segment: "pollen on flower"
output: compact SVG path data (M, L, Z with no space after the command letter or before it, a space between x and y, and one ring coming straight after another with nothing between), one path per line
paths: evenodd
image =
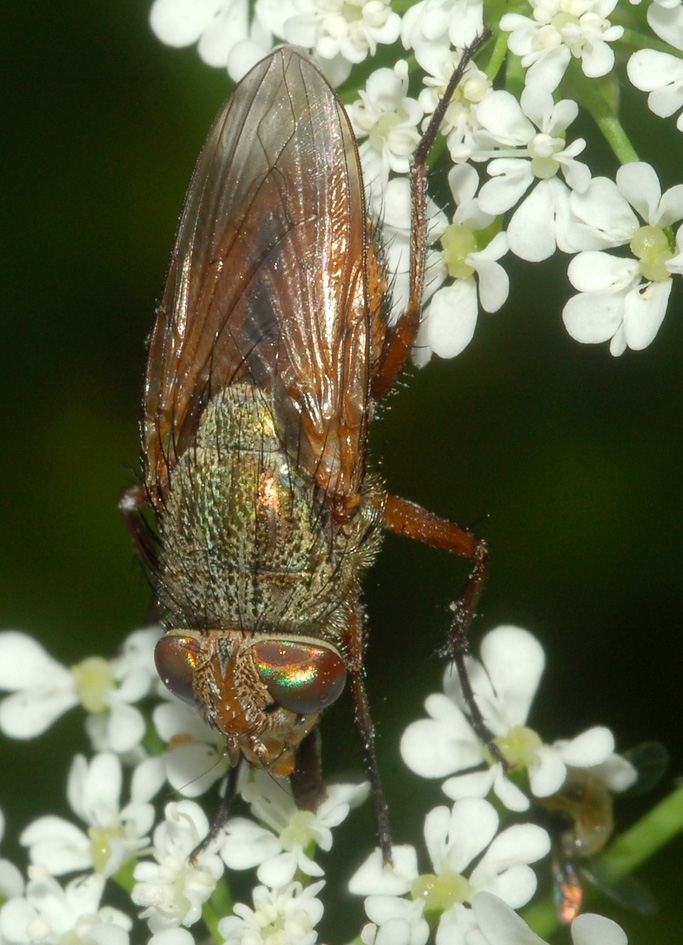
M441 239L443 259L449 275L454 278L468 279L472 276L475 270L466 260L467 256L478 249L477 240L473 231L470 227L453 223L447 227Z
M420 899L424 900L424 913L434 913L440 915L447 910L460 903L470 901L473 894L472 886L466 877L459 873L446 869L440 874L422 874L415 879L411 887L411 895L414 900Z
M311 844L316 843L316 835L312 827L317 821L316 815L311 811L299 810L292 815L287 826L280 832L280 841L283 849L289 852L299 847L304 850Z
M92 656L71 667L80 701L88 712L101 713L109 708L104 698L105 693L116 689L116 683L109 664L104 658Z
M553 137L547 134L539 133L532 138L528 145L528 151L531 158L531 166L534 176L539 179L550 179L556 175L561 166L555 157L556 153L564 150L567 144L562 138Z
M109 862L111 855L111 850L110 841L115 838L125 838L125 831L121 828L111 829L90 827L87 832L91 842L91 851L93 867L95 873L103 874Z
M637 229L631 240L630 247L633 253L640 262L640 267L643 277L652 282L664 282L671 278L671 274L665 265L674 255L666 234L663 229L650 225L645 225Z
M539 735L529 727L519 725L511 728L502 736L494 740L505 758L512 767L520 767L529 768L543 742Z

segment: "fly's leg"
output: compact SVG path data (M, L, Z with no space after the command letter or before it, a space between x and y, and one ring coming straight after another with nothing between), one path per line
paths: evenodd
M383 791L375 749L375 731L370 712L369 703L363 677L363 657L364 641L363 636L364 613L356 606L349 625L347 640L350 658L347 666L353 703L356 728L360 738L364 755L366 770L370 779L373 804L378 833L379 844L384 865L392 862L392 843L388 807Z
M470 60L492 35L486 27L468 48L464 50L461 59L446 88L413 155L410 174L411 206L409 296L406 308L392 331L388 334L378 367L372 379L372 395L375 400L379 399L390 389L403 366L413 345L419 328L423 294L427 243L426 194L428 170L427 161L448 106Z
M121 494L118 501L118 507L128 531L133 541L136 553L149 580L153 584L153 576L158 568L157 557L154 550L155 537L142 516L142 512L150 507L147 492L142 482L125 489Z
M244 762L242 758L237 765L229 770L223 795L221 796L219 805L208 833L203 839L192 851L189 857L190 862L197 867L197 858L220 833L228 817L231 805L237 792L238 779Z
M392 495L386 495L383 516L383 525L388 530L439 549L443 549L474 562L474 567L462 595L453 606L453 615L448 640L448 650L455 663L462 689L464 699L476 733L498 762L507 769L509 765L495 743L493 735L484 720L475 698L464 659L468 652L467 633L481 593L488 567L488 547L486 543L465 529L422 508L416 504Z
M321 768L320 731L316 728L305 737L297 748L296 757L296 764L291 776L291 784L294 796L298 807L303 810L315 811L325 796L325 791Z

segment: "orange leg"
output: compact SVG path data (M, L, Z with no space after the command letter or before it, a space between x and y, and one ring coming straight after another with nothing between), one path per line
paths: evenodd
M508 765L494 741L494 736L486 724L477 705L466 668L465 657L468 651L467 632L475 611L482 590L488 567L488 545L465 529L422 508L416 504L395 496L387 494L385 498L383 524L388 530L439 549L443 549L474 562L474 567L463 592L453 607L453 615L448 639L447 652L455 662L468 711L475 731L494 757L507 769Z
M423 293L427 243L426 236L427 222L426 217L427 159L432 149L439 129L456 88L462 78L465 68L472 57L490 37L490 31L486 27L480 36L476 38L472 45L463 51L462 57L447 86L414 153L410 171L411 205L409 296L407 306L393 329L388 333L380 360L372 380L372 396L377 401L390 389L403 366L413 345L419 327Z

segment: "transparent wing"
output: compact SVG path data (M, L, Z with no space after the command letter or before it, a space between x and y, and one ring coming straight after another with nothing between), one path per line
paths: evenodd
M367 294L368 239L359 162L354 138L341 102L317 69L297 51L284 47L264 59L238 85L214 123L195 170L182 215L165 289L150 340L142 430L145 481L155 506L161 509L173 466L193 442L203 407L228 385L247 381L272 396L277 429L287 449L338 504L353 507L363 473L372 339Z

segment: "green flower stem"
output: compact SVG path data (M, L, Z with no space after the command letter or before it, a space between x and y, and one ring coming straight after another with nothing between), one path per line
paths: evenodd
M599 859L601 878L611 885L624 876L632 873L640 865L649 859L683 830L683 785L674 791L632 827L616 839ZM523 918L540 937L546 938L558 928L560 923L555 910L552 896L548 895L544 900L525 911ZM586 887L585 892L587 901L598 892Z
M218 883L209 900L212 907L219 916L224 917L232 914L233 910L233 900L230 887L224 876Z
M495 35L495 41L490 60L485 70L487 76L492 82L496 78L505 60L507 53L507 40L508 34L498 31Z
M168 746L163 741L153 727L148 723L146 732L142 744L149 754L156 757L161 755L168 750Z
M683 831L683 784L670 794L631 828L615 840L601 859L606 869L607 881L614 881L632 872L640 865L648 860L661 848Z
M521 58L511 53L508 53L506 65L505 82L505 88L509 92L519 101L525 86L526 70L522 69Z
M213 906L213 895L211 899L204 903L202 910L202 918L205 925L210 934L211 938L215 943L219 943L223 940L218 930L218 923L221 916L217 913Z
M573 67L568 75L576 93L576 97L580 104L588 110L605 139L621 164L640 160L638 155L628 138L619 120L607 101L598 81L586 77L579 67Z
M127 893L130 895L135 884L134 875L134 870L138 860L130 860L122 865L118 872L112 876L112 880Z

